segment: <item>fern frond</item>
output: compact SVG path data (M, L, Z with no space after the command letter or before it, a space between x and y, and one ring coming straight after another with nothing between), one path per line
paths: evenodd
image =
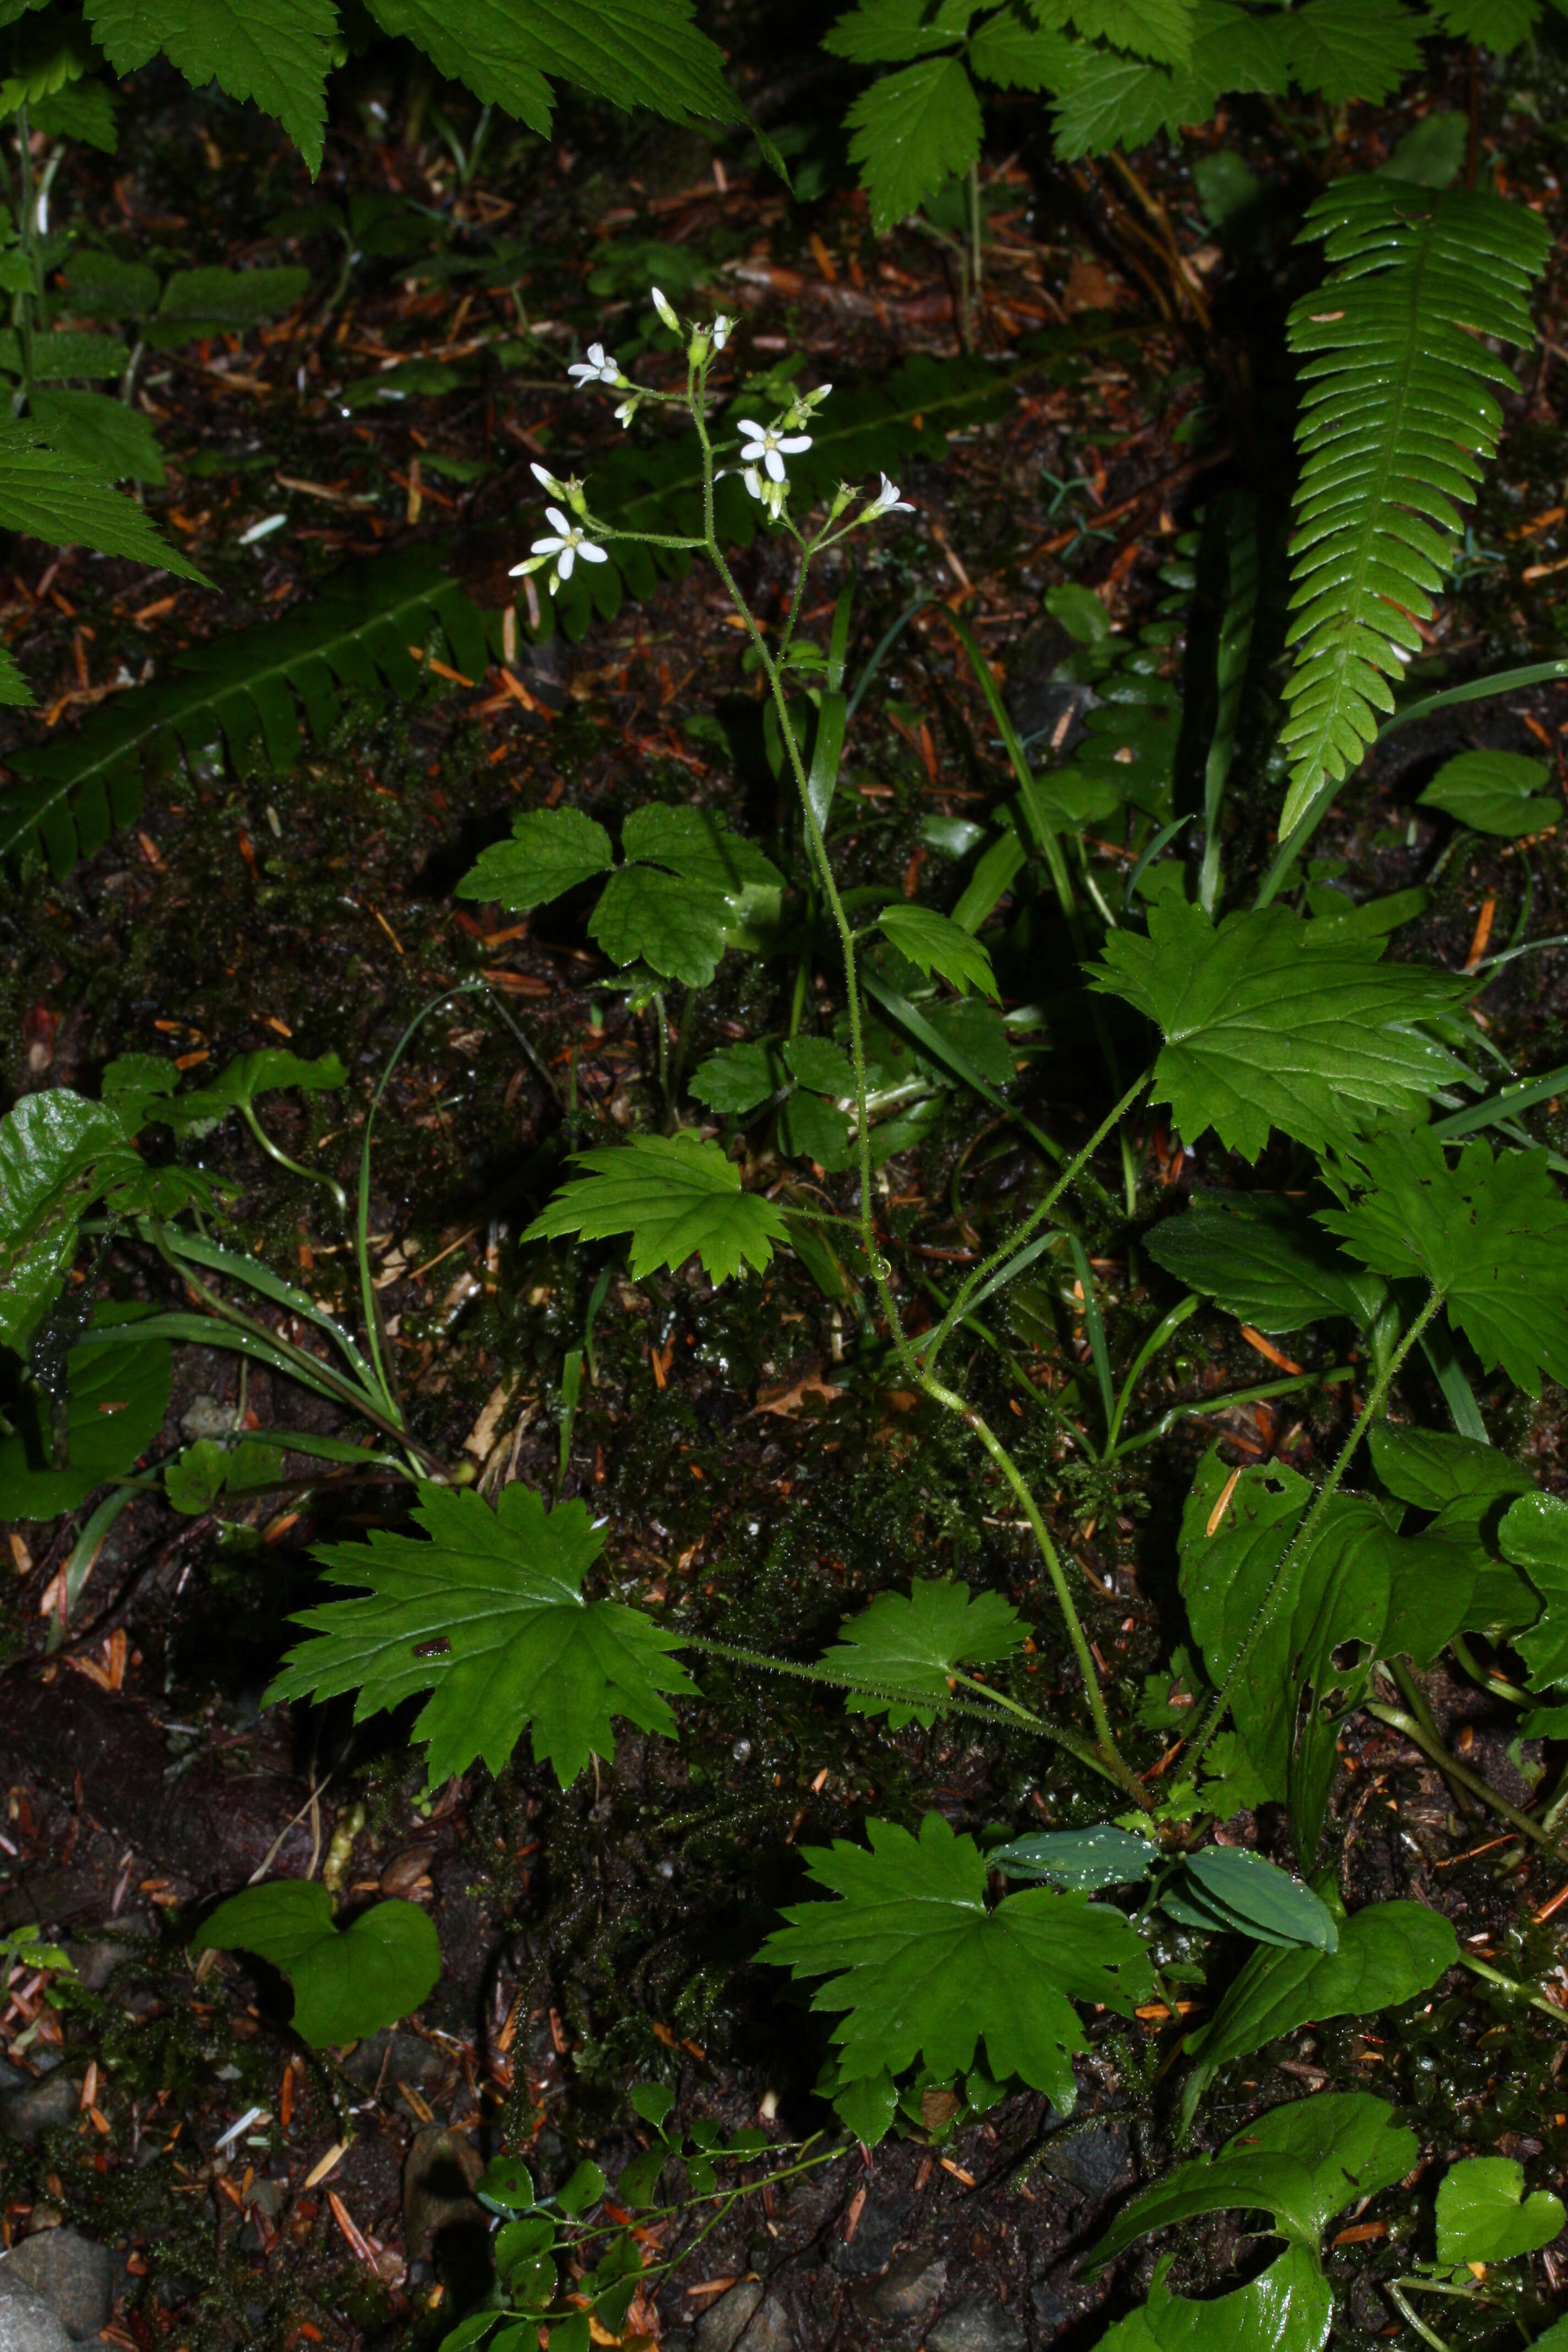
M1306 356L1298 445L1304 456L1292 548L1295 669L1285 691L1291 709L1284 734L1293 778L1279 824L1282 837L1357 763L1394 699L1390 685L1422 643L1415 622L1430 618L1484 463L1495 454L1503 412L1489 385L1518 390L1514 376L1486 339L1523 345L1534 339L1527 296L1550 253L1550 232L1531 211L1487 194L1431 191L1386 177L1344 179L1313 203L1301 236L1323 238L1331 275L1290 312L1289 347Z
M58 878L140 814L148 780L167 772L183 751L194 754L220 740L242 775L263 763L274 773L287 773L299 753L301 719L318 739L335 723L343 691L411 698L422 674L410 647L425 650L434 638L458 672L479 682L490 658L484 616L443 569L439 547L424 546L344 570L318 599L278 618L182 654L170 677L114 698L73 734L5 755L13 781L0 792L0 860L38 844Z

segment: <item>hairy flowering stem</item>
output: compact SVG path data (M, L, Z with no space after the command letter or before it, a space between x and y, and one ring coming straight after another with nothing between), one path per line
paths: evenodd
M1385 1365L1330 1474L1314 1498L1291 1541L1286 1547L1265 1593L1184 1761L1193 1770L1219 1728L1236 1683L1247 1667L1279 1603L1294 1558L1314 1535L1366 1432L1383 1412L1391 1386L1408 1356L1441 1307L1444 1296L1435 1287Z

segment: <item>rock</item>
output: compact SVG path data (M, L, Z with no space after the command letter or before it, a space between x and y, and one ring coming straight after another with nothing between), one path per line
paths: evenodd
M892 2192L879 2198L868 2193L851 2238L837 2237L829 2254L833 2269L842 2276L867 2276L881 2271L890 2260L912 2207L912 2198Z
M421 1844L407 1848L389 1861L380 1876L380 1891L385 1896L406 1898L427 1874L436 1852L434 1845Z
M927 2252L912 2251L893 2261L879 2282L858 2290L866 2309L877 2318L891 2322L920 2319L935 2304L946 2283L947 2262Z
M1094 2201L1102 2201L1130 2182L1132 2173L1129 2127L1123 2120L1109 2119L1091 2121L1050 2141L1041 2154L1038 2168L1062 2185L1074 2189Z
M383 2098L393 2098L401 2081L424 2089L457 2070L453 2063L441 2049L412 2033L397 2028L377 2032L359 2042L346 2062L345 2070L366 2089L374 2089L379 2081Z
M117 2282L123 2273L123 2263L110 2250L68 2226L33 2233L12 2251L5 2268L40 2295L58 2316L71 2340L80 2342L97 2336L110 2318Z
M45 2129L68 2124L77 2109L79 2092L65 2068L59 2067L0 2098L0 2132L30 2146L36 2146Z
M1017 2317L994 2298L979 2295L955 2307L926 2334L926 2352L1026 2352L1026 2336Z
M759 2281L738 2284L715 2302L700 2320L695 2336L696 2352L796 2352L796 2339L784 2305Z
M133 1944L155 1939L155 1931L146 1916L132 1914L106 1922L100 1929L89 1931L82 1939L71 1939L65 1947L76 1967L79 1981L90 1991L102 1992L115 1969L128 1958Z
M405 2243L410 2260L428 2254L435 2235L456 2225L478 2224L488 2231L488 2218L471 2191L484 2170L484 2159L475 2143L464 2135L439 2127L427 2127L416 2133L405 2163L403 2194Z
M0 2261L0 2352L70 2352L72 2340L50 2305L13 2272L13 2260Z

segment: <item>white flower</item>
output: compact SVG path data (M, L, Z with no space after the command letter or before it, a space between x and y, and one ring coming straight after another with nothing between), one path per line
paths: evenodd
M531 470L535 478L545 489L556 497L566 497L566 487L537 461L531 461Z
M679 320L672 306L658 287L650 288L650 298L657 313L667 327L679 332Z
M615 420L624 428L627 426L635 415L639 404L638 396L633 395L617 405L616 409L613 412Z
M788 496L788 483L783 477L782 467L777 479L765 477L755 466L747 466L742 471L742 478L749 494L763 503L769 513L775 520L780 516Z
M742 443L741 456L750 466L761 462L773 482L783 483L785 478L784 456L805 451L812 446L811 436L804 435L784 436L773 427L764 428L752 420L738 420L741 434L751 437Z
M556 560L549 584L552 593L559 581L570 579L578 551L586 560L596 563L607 561L606 551L584 535L583 530L574 527L567 515L557 507L546 508L546 515L555 535L539 538L531 543L531 553L536 556L553 556ZM520 572L525 568L520 565L514 569Z
M595 342L587 346L587 360L570 365L566 373L584 386L598 381L615 387L622 382L621 373L612 355L607 355L602 343Z
M899 487L883 472L880 477L880 489L868 505L866 512L868 519L897 511L915 511L913 503L900 499Z
M712 348L717 352L724 349L730 332L735 322L732 319L720 312L713 320L710 333Z

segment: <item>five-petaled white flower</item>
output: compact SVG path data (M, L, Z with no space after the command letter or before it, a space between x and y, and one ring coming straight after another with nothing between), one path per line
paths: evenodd
M772 480L782 483L785 478L784 456L805 451L812 446L811 436L804 434L784 435L772 427L764 427L751 420L740 419L738 423L741 435L751 437L743 440L740 455L752 467L760 462Z
M585 536L583 530L573 525L566 514L552 505L546 509L547 519L556 535L535 540L531 544L532 554L556 557L551 582L552 589L557 580L570 579L578 551L586 560L596 563L607 561L606 551Z
M601 342L593 342L587 348L587 360L570 365L566 373L585 387L589 383L600 382L614 386L622 381L620 371L612 354L608 355Z
M879 516L896 511L915 511L913 503L900 499L899 486L891 482L884 471L880 477L880 488L879 493L868 504L868 516Z

